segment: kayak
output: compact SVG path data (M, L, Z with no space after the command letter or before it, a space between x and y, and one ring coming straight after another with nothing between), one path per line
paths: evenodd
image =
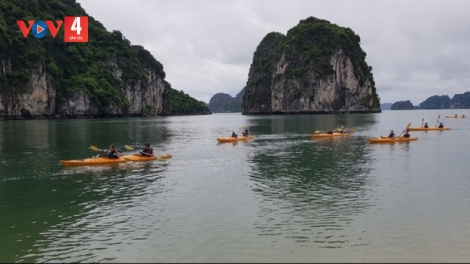
M170 154L161 155L153 156L146 156L138 154L133 154L129 155L125 155L121 157L127 161L146 161L167 159L172 157L172 155Z
M370 143L389 143L402 142L406 142L418 140L418 138L416 137L404 138L406 137L398 137L392 138L380 136L381 137L375 138L369 138L368 141Z
M316 134L311 134L311 137L314 138L333 138L345 136L349 136L353 133L335 133L331 134L325 133L318 133Z
M79 160L60 160L60 163L66 166L79 166L102 165L108 165L115 164L124 163L128 161L143 161L160 160L164 160L169 158L173 158L171 154L160 155L156 156L145 156L137 154L132 154L130 155L125 155L118 158L99 157L95 157Z
M98 157L97 157L91 157L93 158L89 158L80 160L60 160L60 164L61 163L66 166L79 166L98 165L107 165L114 164L125 163L127 160L121 157L119 158Z
M447 118L468 118L468 116L456 116L458 117L454 116L444 116Z
M421 127L408 127L409 131L436 131L451 130L451 128L447 127L442 128L436 127L427 127L429 128Z
M237 137L223 137L217 138L217 141L220 142L228 142L241 141L253 139L253 137L251 136L246 136L248 137L243 136L239 136Z

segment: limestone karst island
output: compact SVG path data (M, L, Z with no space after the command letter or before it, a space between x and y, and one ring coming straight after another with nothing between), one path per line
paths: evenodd
M233 98L226 94L216 94L209 103L209 108L214 112L232 112L238 110L233 103L239 103L241 98L241 110L243 114L325 114L348 113L380 113L380 100L376 90L371 67L365 61L366 53L360 48L360 37L349 28L340 27L325 20L309 17L288 31L286 35L274 32L267 34L258 46L255 52L248 76L247 84L237 96Z

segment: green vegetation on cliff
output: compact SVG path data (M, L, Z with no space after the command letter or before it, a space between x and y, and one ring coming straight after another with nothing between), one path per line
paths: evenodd
M165 88L163 94L163 104L162 115L179 115L202 114L209 114L211 113L209 109L204 102L198 101L186 94L182 91L178 91L172 88L168 82L165 82Z
M155 59L150 53L141 46L133 45L118 31L108 32L100 22L89 16L88 25L88 43L64 43L64 24L54 39L49 32L44 38L37 39L30 32L27 38L23 37L16 22L17 19L23 20L28 27L27 20L53 20L63 20L64 16L87 16L87 14L75 0L0 0L0 66L8 71L0 71L0 95L8 113L9 102L20 94L26 92L28 83L34 70L41 69L51 75L51 83L56 91L56 109L79 90L86 93L97 108L100 114L105 114L106 109L110 106L116 106L126 111L130 104L121 91L122 84L134 85L148 77L149 70L154 72L164 80L165 76L162 64ZM116 74L117 68L122 75ZM182 112L191 111L185 108Z
M419 104L419 108L424 109L449 109L452 103L452 101L449 96L445 95L440 96L436 95L435 95L426 99L426 100Z
M293 28L289 30L286 36L279 47L280 52L285 50L289 54L297 55L296 58L302 58L301 63L314 63L315 74L318 79L335 73L331 67L330 60L333 54L341 49L351 60L354 66L354 74L359 77L359 80L364 81L371 76L371 68L365 62L366 53L360 48L360 37L353 32L350 28L341 27L324 20L312 17L303 20L301 20L299 24ZM307 65L303 65L306 67L299 69L307 71Z
M4 14L4 21L0 20L0 28L5 29L0 36L1 50L0 58L11 63L11 71L4 76L0 76L4 93L13 96L19 92L25 91L31 70L43 65L48 73L52 75L57 94L57 103L60 104L78 90L85 91L96 106L101 110L111 104L126 108L130 105L117 88L121 81L113 76L112 68L108 65L108 61L115 61L124 74L120 78L131 82L136 81L145 76L146 72L143 65L154 66L164 77L163 66L140 46L132 46L128 40L118 31L108 32L101 23L90 17L88 25L89 43L66 43L63 36L64 32L63 26L54 39L49 33L43 39L37 39L30 33L27 38L23 37L17 25L16 20L63 20L64 15L87 16L86 12L73 0L62 1L58 0L20 0L16 1L0 0L0 7Z
M243 99L245 88L244 88L234 97L233 97L228 94L222 93L218 93L213 96L210 100L208 105L210 110L215 113L227 113L242 112L242 108L241 107Z
M391 109L392 110L410 110L415 109L415 108L412 103L408 100L404 101L399 101L392 104Z
M313 108L319 109L326 108L340 109L347 105L362 111L380 111L380 100L377 94L372 72L372 67L368 66L365 60L366 54L360 46L360 37L349 28L341 27L328 21L312 17L300 21L284 35L276 32L271 32L265 36L255 51L243 102L243 110L252 113L270 113L272 108L279 112L314 111ZM320 86L320 82L327 83L337 78L341 79L333 89L337 89L334 95L336 101L326 103L317 98L316 87ZM334 71L351 67L357 85L346 82L352 78L348 74Z

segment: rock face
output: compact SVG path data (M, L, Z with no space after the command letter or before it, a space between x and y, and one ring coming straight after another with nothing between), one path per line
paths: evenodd
M54 114L55 108L55 90L51 84L51 76L47 73L42 65L37 66L39 67L27 71L27 75L31 76L27 82L18 93L14 86L13 89L5 89L5 88L0 81L0 117L8 113L17 116L31 117L34 115L41 115L46 116ZM9 73L10 66L5 65L5 59L0 60L5 75Z
M233 99L233 97L228 94L224 93L217 93L210 99L209 104L209 109L213 112L224 112L223 107L224 105Z
M55 39L49 34L39 40L30 33L25 39L17 25L16 20L21 17L46 17L63 19L63 14L87 15L80 5L73 0L68 1L50 0L40 8L33 8L31 1L25 0L9 1L1 0L2 16L0 23L0 119L55 118L106 117L168 115L163 107L164 101L163 94L165 87L163 65L141 46L133 45L118 31L108 32L101 23L89 15L89 41L85 43L65 43L62 28ZM174 101L165 103L171 109L170 113L182 114L210 113L207 107L189 96L176 91L166 98ZM29 4L31 8L23 8ZM186 104L178 104L182 100ZM197 106L193 110L190 106Z
M392 104L391 109L392 110L410 110L415 109L415 108L412 103L408 100L406 101L399 101Z
M435 95L428 98L418 106L422 109L449 109L451 104L451 99L446 95L441 96Z
M470 92L466 92L462 94L455 94L451 101L451 103L450 108L455 109L469 109L470 107Z
M255 51L243 99L243 114L290 114L313 113L372 113L381 112L379 98L376 91L371 68L365 62L365 53L359 46L360 38L350 28L343 28L323 20L311 17L305 20L301 20L297 26L289 30L286 36L275 32L267 34Z
M233 97L228 94L222 93L218 93L216 94L210 99L209 104L209 109L214 113L225 113L242 112L242 110L241 105L242 105L245 88L244 88L234 97Z

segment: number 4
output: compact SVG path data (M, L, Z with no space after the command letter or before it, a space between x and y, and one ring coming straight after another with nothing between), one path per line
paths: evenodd
M80 27L80 17L75 17L73 22L71 28L72 31L76 31L77 35L80 35L80 31L83 29Z

